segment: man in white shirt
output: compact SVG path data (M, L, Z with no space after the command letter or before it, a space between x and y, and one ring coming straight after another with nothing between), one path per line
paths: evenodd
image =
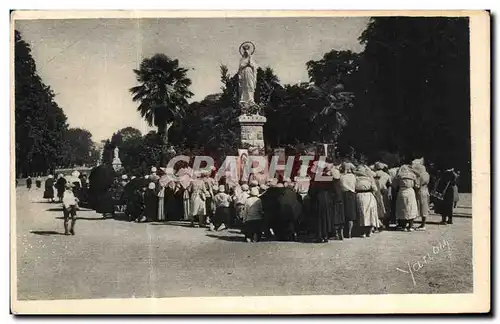
M76 221L76 213L78 204L78 200L75 196L72 189L72 184L67 184L63 196L62 200L63 206L63 213L64 221L65 235L75 235L74 229ZM68 231L69 220L71 219L71 225Z

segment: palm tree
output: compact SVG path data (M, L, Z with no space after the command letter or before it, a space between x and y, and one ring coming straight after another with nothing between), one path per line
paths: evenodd
M133 96L133 102L141 102L137 109L150 126L156 126L162 138L164 152L166 151L168 142L168 132L174 122L182 118L184 110L188 104L187 99L194 95L188 89L191 84L191 80L187 76L188 69L180 67L177 59L173 60L163 54L155 54L153 57L144 59L140 64L140 68L133 70L140 85L133 87L129 90Z
M310 84L309 87L314 93L324 104L320 107L319 111L314 111L311 116L310 119L316 129L321 141L332 141L335 146L338 138L342 130L347 124L347 111L353 107L354 94L350 92L345 92L342 85L340 84L333 86L326 84L319 86L314 84Z

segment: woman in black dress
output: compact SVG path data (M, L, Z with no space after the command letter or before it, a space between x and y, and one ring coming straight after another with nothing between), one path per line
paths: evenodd
M453 224L454 195L454 191L453 187L456 185L457 176L453 170L454 169L450 169L445 171L442 175L436 190L440 195L436 201L435 212L442 215L442 219L441 224Z
M334 203L332 190L333 188L331 181L319 181L316 177L316 171L318 171L317 163L312 169L311 179L312 179L309 191L308 193L311 199L310 210L317 243L324 243L328 242L329 234L335 232L334 222L333 222L335 210L334 209ZM327 176L327 171L323 168L323 176Z
M31 190L32 184L32 180L30 176L29 175L26 181L26 185L28 190Z
M334 235L335 239L340 240L344 240L344 227L346 219L345 217L344 202L344 198L340 180L341 175L339 170L333 167L330 173L331 173L333 177L332 186L332 193L333 205L334 209L333 216L333 223L335 232Z
M62 174L59 174L58 178L56 182L55 186L57 190L57 196L59 200L59 202L62 202L62 200L64 193L67 181Z
M177 209L178 203L177 204L176 190L176 186L175 182L171 181L170 181L165 188L164 202L165 206L164 208L165 212L165 220L169 221L174 220L178 220L177 215L181 214L180 213Z
M52 202L54 202L54 182L52 174L51 176L50 174L45 182L45 188L43 196L44 199L47 199L51 201Z
M149 182L148 188L145 193L144 196L144 214L146 221L146 222L150 222L158 220L157 219L158 205L158 198L155 189L155 183L151 182L150 184Z

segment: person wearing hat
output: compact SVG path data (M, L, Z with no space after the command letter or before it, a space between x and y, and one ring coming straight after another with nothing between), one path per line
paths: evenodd
M245 236L245 240L248 242L256 242L260 241L263 228L263 208L261 199L259 197L259 191L257 187L253 187L250 189L249 196L245 202L242 220L243 220L243 232Z
M208 170L204 170L206 171L202 174L204 175L202 180L203 180L205 188L206 198L205 203L206 207L206 220L205 224L209 225L211 223L211 219L213 218L215 211L214 199L215 193L218 189L218 188L216 180L210 176L212 171ZM214 192L214 188L217 188L215 191Z
M332 183L333 205L334 208L332 220L334 229L334 235L335 239L340 240L344 240L345 211L344 206L344 197L340 180L341 176L340 170L333 166L330 170L329 174L332 178Z
M396 217L401 223L405 231L414 231L413 224L414 220L418 215L418 208L415 191L418 186L418 182L416 174L414 173L409 165L402 165L399 170L395 181L398 192L396 199Z
M230 219L230 213L231 197L226 192L224 185L220 185L218 189L218 193L215 195L214 200L215 208L215 213L213 221L210 230L214 229L217 231L227 229L227 225Z
M44 191L43 198L48 200L52 202L54 202L54 182L52 174L51 176L50 174L45 182L45 186Z
M279 187L270 188L261 198L265 210L264 217L266 227L265 230L272 229L277 240L284 241L295 241L297 237L296 230L296 226L301 215L302 209L299 196L290 188L283 187Z
M147 189L144 194L144 214L143 221L147 222L151 222L156 220L157 219L158 203L158 198L155 190L156 186L154 182L150 182Z
M76 216L78 204L78 200L75 196L73 192L71 183L67 183L65 186L65 190L63 194L62 200L63 208L63 212L65 235L75 235L74 229L76 221ZM71 218L71 225L68 223Z
M32 184L32 179L30 175L29 174L26 180L26 185L28 190L31 190Z
M412 169L417 175L417 179L418 185L416 189L415 188L419 215L421 219L421 224L418 228L418 230L426 230L426 222L429 212L429 198L430 196L428 188L430 176L426 169L424 165L419 163L412 164Z
M58 177L58 178L55 184L55 187L57 191L57 197L60 203L61 201L62 203L63 193L64 195L66 185L68 181L67 180L64 176L63 174L59 174Z
M38 175L36 178L35 182L36 186L36 189L40 189L41 187L41 185L42 181L40 176Z
M344 215L346 224L347 224L345 236L347 238L352 238L352 230L354 226L354 223L357 219L356 191L355 187L356 185L356 177L353 173L355 167L352 163L344 162L341 168L340 185L342 192L343 197Z
M77 170L76 170L72 172L71 176L67 181L71 183L73 188L73 191L76 197L81 201L82 199L82 184L80 178L80 172Z
M455 194L454 186L456 186L457 179L457 175L452 168L443 171L441 175L438 183L436 187L435 210L436 214L441 214L442 218L440 225L453 224L453 217Z
M191 207L190 206L191 212L190 216L191 226L194 227L194 222L197 221L199 227L205 227L206 217L206 198L207 194L205 188L205 183L200 177L201 173L197 172L196 171L196 175L191 184L191 193L190 197Z
M361 238L370 237L373 231L373 229L379 225L378 214L378 207L376 198L374 193L377 189L377 186L369 168L361 164L354 172L356 179L356 185L355 183L357 210L359 215L359 225L362 231Z
M241 222L243 221L244 212L245 208L246 201L249 197L249 192L250 188L247 184L243 184L242 186L241 184L241 192L237 195L235 195L234 200L235 212L237 220Z
M310 184L311 180L309 176L304 176L298 175L293 179L295 180L294 189L298 195L300 199L302 206L302 215L300 215L297 225L298 232L307 232L307 220L309 213L310 203L310 199L308 195Z
M392 184L391 177L385 170L389 169L386 164L379 162L375 162L375 179L377 183L381 196L382 201L384 209L384 215L379 215L383 220L384 226L388 228L390 223L391 215L391 194Z

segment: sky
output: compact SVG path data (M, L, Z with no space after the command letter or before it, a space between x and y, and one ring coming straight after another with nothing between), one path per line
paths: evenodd
M206 95L220 92L220 64L227 65L231 73L236 73L240 55L238 51L240 43L249 40L257 46L253 57L258 66L273 68L283 85L309 81L305 64L308 60L318 60L327 52L333 49L360 52L363 48L357 40L369 21L369 17L287 18L195 18L97 19L16 20L16 28L31 46L38 72L45 84L50 85L56 94L56 100L67 116L70 127L82 127L93 133L93 140L97 142L111 137L112 133L127 126L135 127L145 133L151 130L136 111L138 103L134 103L128 89L137 85L133 69L137 68L142 60L157 53L162 53L179 60L180 65L189 69L188 76L192 81L191 91L195 94L191 101L202 100Z

